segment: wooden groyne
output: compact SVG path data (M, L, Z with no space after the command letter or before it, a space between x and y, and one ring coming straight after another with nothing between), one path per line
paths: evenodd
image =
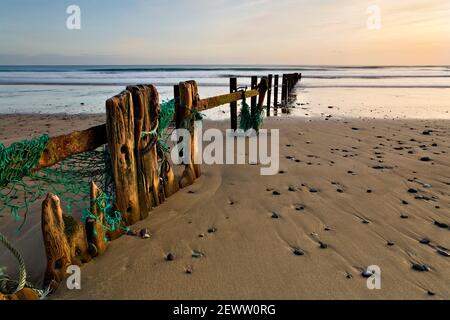
M129 227L148 217L151 211L181 189L193 184L201 175L201 166L192 163L184 164L182 176L175 176L171 162L157 149L157 137L148 133L157 131L159 125L160 101L157 89L151 85L128 86L124 91L106 101L106 123L83 131L79 131L50 139L35 169L37 171L54 165L72 156L95 150L106 145L110 155L113 181L115 186L114 211L122 215L121 225L109 226L105 214L105 203L101 201L103 192L94 182L90 185L90 216L84 221L79 221L64 212L60 200L56 194L49 193L42 204L42 230L47 262L44 284L54 292L67 277L67 268L71 265L81 266L105 252L109 242L118 238L127 232ZM279 101L279 75L270 75L260 78L252 77L250 90L237 88L237 78L230 78L230 92L222 95L201 99L199 95L198 84L194 81L181 82L174 87L175 108L173 121L176 128L185 128L191 132L192 158L197 147L193 128L195 119L193 114L224 105L230 104L230 127L235 130L238 128L238 102L249 98L251 113L264 112L269 116L278 114L278 109L288 107L290 94L301 77L300 73L282 75L281 97ZM0 294L0 299L22 299L31 296L24 294L29 289L25 289L14 295Z

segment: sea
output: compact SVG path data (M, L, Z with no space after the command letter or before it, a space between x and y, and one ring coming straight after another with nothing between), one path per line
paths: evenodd
M280 116L395 119L450 119L450 66L321 66L279 65L113 65L29 66L0 66L0 114L30 113L49 114L59 113L74 114L105 113L105 100L123 91L126 86L136 84L152 84L157 87L162 100L171 99L173 95L173 86L181 81L195 80L199 83L200 98L229 93L229 77L238 77L238 86L243 87L250 86L251 76L263 77L269 74L302 73L302 81L298 83L294 93L297 98L289 115L280 113ZM229 115L229 107L225 106L208 112L206 116L214 120L227 119Z

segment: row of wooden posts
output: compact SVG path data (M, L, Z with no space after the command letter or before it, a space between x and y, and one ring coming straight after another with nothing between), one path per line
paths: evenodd
M269 74L267 78L267 90L266 113L267 117L271 117L271 108L275 117L278 115L278 109L281 107L284 113L289 102L289 98L293 89L300 80L301 82L302 74L300 73L282 74L281 91L281 101L279 101L280 77L277 73L277 75ZM231 116L230 117L232 130L237 130L238 126L237 121L238 117L237 102L232 102L230 105ZM230 93L234 93L238 91L238 85L237 78L230 78ZM255 89L257 86L258 76L251 76L251 89ZM257 108L256 103L256 97L251 99L251 108L253 112Z
M91 183L91 199L90 210L93 216L84 221L80 221L64 213L59 198L53 194L48 194L42 205L42 229L47 261L44 284L55 290L68 275L65 270L71 265L81 265L102 254L106 249L108 241L114 240L124 234L126 228L148 217L149 212L181 189L193 184L201 175L200 165L186 163L181 177L176 177L171 164L157 149L155 136L146 135L157 127L160 112L159 93L153 85L128 86L122 93L106 101L106 124L81 131L62 136L51 138L40 160L37 170L51 166L71 156L94 150L107 143L111 157L112 169L115 187L115 199L114 210L122 214L122 225L104 229L106 222L102 201L97 201L102 192L95 183ZM275 115L279 106L278 101L279 75L274 77L274 86L270 75L262 78L258 85L256 77L252 77L251 90L238 91L236 77L230 80L230 93L200 100L196 81L181 82L175 88L175 110L174 121L177 128L186 128L191 132L191 154L193 158L197 147L193 132L194 120L193 113L194 109L200 112L230 103L232 128L237 129L237 102L245 97L251 99L251 112L262 112L267 94L267 114L270 115L272 91L274 95ZM282 106L287 104L290 92L301 78L301 74L283 75L281 102ZM26 297L37 297L28 289Z

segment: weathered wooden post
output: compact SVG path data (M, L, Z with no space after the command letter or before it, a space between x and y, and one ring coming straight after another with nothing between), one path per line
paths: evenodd
M270 114L271 104L271 99L272 89L273 75L271 74L269 74L268 79L268 83L267 100L267 117L270 117L271 113Z
M237 129L238 112L237 111L237 102L234 102L230 103L230 113L231 125L231 129L236 131ZM237 91L237 78L230 78L230 93L233 93Z
M194 110L194 105L198 99L198 91L196 81L191 81L189 82L180 82L179 87L179 103L175 105L175 120L177 129L183 128L189 130L191 134L191 148L190 163L185 163L185 169L179 182L180 189L193 184L196 179L200 177L201 174L200 165L194 164L194 160L197 149L194 126L195 122L193 108Z
M286 84L287 84L286 79L286 74L283 74L282 79L282 83L281 100L281 104L283 105L285 104L287 91L285 90L287 89Z
M89 251L92 257L95 257L102 254L106 251L107 246L106 237L106 223L103 211L107 203L101 203L101 197L102 191L98 188L94 182L91 182L90 199L91 203L90 205L90 209L92 216L87 218L85 222L86 234L89 247Z
M287 82L287 74L283 74L282 85L282 95L281 99L282 109L282 113L286 113L287 97L288 93Z
M274 78L274 115L277 116L278 114L278 100L279 90L278 92L279 86L279 76L277 73Z
M286 93L284 107L284 111L287 112L287 109L289 101L290 94L291 88L291 74L287 74L286 79Z
M251 114L253 118L256 114L257 110L257 98L256 96L251 98ZM251 79L251 89L257 89L258 85L257 80L258 82L258 80L257 76L252 76Z
M135 149L134 151L136 160L139 202L139 206L141 211L140 220L146 219L153 208L158 206L165 201L164 193L160 189L160 181L158 164L157 143L158 138L156 134L151 135L150 132L157 130L160 111L159 96L156 88L151 85L141 85L137 86L130 86L126 89L131 92L133 98L134 116L134 133Z
M64 214L61 205L60 200L55 194L48 194L42 205L42 219L41 223L44 243L47 260L47 265L44 280L44 286L50 286L51 290L56 290L59 285L67 276L67 268L71 265L81 265L91 260L84 224L77 221L71 216Z
M268 78L266 77L262 77L260 82L258 86L259 95L258 96L258 102L257 106L258 112L263 112L264 104L264 103L268 89Z
M111 156L112 167L116 193L116 210L122 213L124 222L129 226L141 220L141 211L138 190L137 166L135 156L135 140L134 107L131 93L128 91L124 91L116 96L107 100L106 104L107 130L108 144Z

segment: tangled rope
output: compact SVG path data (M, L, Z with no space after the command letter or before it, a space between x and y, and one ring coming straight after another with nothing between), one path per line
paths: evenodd
M25 263L23 258L20 254L18 250L14 248L10 242L0 232L0 241L12 254L17 260L19 265L19 281L12 280L6 275L0 272L0 293L8 295L12 295L16 294L25 288L29 288L36 292L40 299L44 299L49 293L49 289L45 290L41 290L37 288L27 281L27 276Z

